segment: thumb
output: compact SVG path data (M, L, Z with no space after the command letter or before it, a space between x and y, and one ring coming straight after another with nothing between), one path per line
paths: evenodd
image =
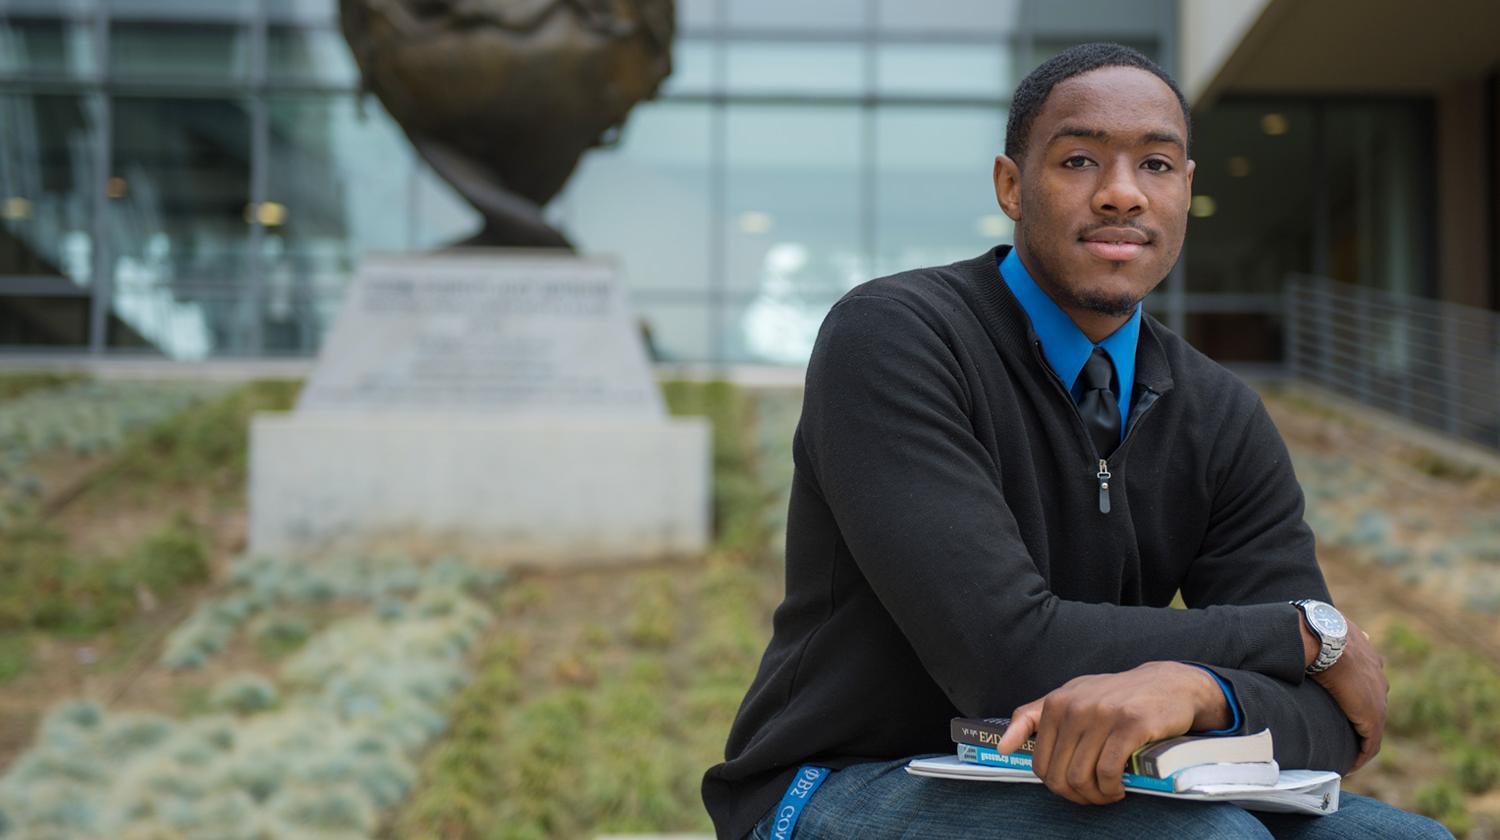
M1008 753L1018 751L1027 739L1032 737L1037 730L1043 707L1043 700L1037 700L1017 708L1012 714L1010 723L1004 735L996 746L996 750L1001 753Z

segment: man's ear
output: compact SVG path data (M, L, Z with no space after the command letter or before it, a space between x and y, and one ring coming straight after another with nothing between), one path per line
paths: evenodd
M995 157L993 176L996 199L1003 212L1013 221L1019 221L1021 217L1021 188L1019 167L1013 160L1002 154Z
M1186 165L1186 175L1189 194L1191 196L1193 177L1196 167L1196 161L1189 159Z

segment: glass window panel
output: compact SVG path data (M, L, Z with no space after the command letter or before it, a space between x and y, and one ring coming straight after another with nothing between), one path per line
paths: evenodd
M902 34L929 31L1010 33L1018 30L1021 11L1021 0L924 0L917 2L910 0L878 0L878 29Z
M1273 363L1282 361L1284 355L1281 317L1261 312L1229 313L1205 313L1188 313L1186 320L1186 337L1196 348L1217 361L1244 363Z
M727 87L733 93L860 94L864 89L864 75L861 48L853 44L822 44L758 43L730 43L727 48Z
M793 366L806 365L822 321L839 297L819 294L779 295L768 289L747 301L734 301L726 307L726 338L723 361L732 364L763 364Z
M116 19L136 18L141 19L191 21L214 21L246 20L259 0L96 0L109 7L109 14Z
M1330 276L1341 281L1417 295L1433 295L1436 290L1428 286L1433 249L1429 221L1418 208L1431 205L1430 186L1432 179L1432 116L1426 103L1393 101L1389 102L1330 104L1324 111L1322 132L1327 171L1329 241L1326 262ZM1306 143L1311 126L1288 116L1284 133L1274 139Z
M368 250L400 250L408 247L410 196L413 155L401 131L374 99L366 99L364 116L354 96L340 95L275 96L268 98L268 148L266 200L277 206L262 222L279 236L287 253L318 254L320 261L337 254L337 264L320 266L348 271L354 257Z
M995 244L1011 241L1013 226L996 204L991 177L994 157L1002 149L1006 112L996 108L885 107L876 110L876 275L923 266L941 264L972 257Z
M81 286L91 284L93 252L93 187L97 174L94 145L98 141L100 120L93 102L77 95L0 95L0 275L63 277Z
M95 28L91 21L53 18L0 17L0 74L87 76L97 72Z
M1311 271L1313 212L1316 203L1314 169L1314 115L1312 106L1287 103L1276 105L1222 103L1194 116L1193 157L1196 161L1193 186L1195 205L1189 219L1184 251L1186 288L1193 292L1278 292L1288 271ZM1261 124L1268 114L1282 121L1277 134L1268 134Z
M673 71L663 84L662 90L665 95L682 94L700 94L712 92L714 88L714 52L718 47L711 41L678 39L673 48Z
M334 29L276 25L267 28L266 67L267 77L273 81L315 82L356 85L359 79L358 70L350 50L341 33Z
M1029 58L1024 51L1016 51L1017 65L1014 77L1017 81L1045 61L1088 39L1068 39L1066 40L1039 40L1033 44ZM1157 44L1149 41L1131 40L1122 37L1109 39L1113 42L1134 48L1154 61L1160 62Z
M677 18L677 24L679 32L684 30L710 28L718 23L718 10L719 0L677 0L676 4Z
M802 356L826 303L869 277L860 235L861 203L861 112L857 106L742 106L730 106L727 116L727 217L725 221L727 283L736 297L750 296L747 306L758 307L756 338L745 338L744 351L764 360L791 364Z
M462 198L450 184L435 173L429 165L419 159L413 177L412 222L408 239L409 247L420 249L435 249L459 244L481 232L484 226L483 216Z
M291 22L317 24L338 24L338 7L337 0L265 0L265 6L268 19L274 22Z
M248 228L250 157L250 121L245 103L233 100L119 97L115 99L109 224L115 289L114 310L124 324L109 339L117 344L134 332L153 347L173 358L195 358L214 353L244 352L250 348L254 314L243 286ZM204 288L221 289L209 296Z
M116 21L111 28L110 61L112 71L125 76L186 80L243 78L249 65L249 30L245 25L179 21L167 22Z
M866 0L821 0L811 3L800 0L732 0L728 4L728 23L731 28L775 28L797 30L861 30L866 24Z
M702 300L680 299L676 300L632 293L627 296L628 304L636 314L637 321L647 339L648 351L653 361L668 363L700 363L714 357L713 327L711 314L706 298Z
M1015 84L1009 74L1011 60L1008 48L1001 46L942 45L883 45L877 51L877 92L890 95L942 97L978 97L997 98L1008 97Z
M666 289L702 293L708 288L712 272L708 251L712 228L709 194L710 105L659 102L643 105L629 116L619 146L587 152L562 196L553 203L562 228L585 253L611 255L619 260L628 286L645 291Z
M19 296L0 296L0 347L80 347L88 343L90 323L90 301L87 297L34 295Z
M302 244L294 248L280 231L269 229L264 233L261 250L261 336L265 355L304 356L316 353L333 322L351 276L351 263L345 243Z
M412 195L415 159L402 133L375 99L366 99L363 116L354 96L340 95L271 96L267 101L269 130L266 195L260 220L264 226L259 261L262 284L262 333L266 352L274 354L307 354L315 351L336 309L336 303L363 254L373 251L399 251L412 247L414 214L421 212Z
M16 17L50 17L65 16L79 18L84 18L93 12L96 5L101 0L5 0L0 6L0 10Z

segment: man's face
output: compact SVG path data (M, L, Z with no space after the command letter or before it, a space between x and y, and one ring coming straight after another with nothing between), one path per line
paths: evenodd
M1105 67L1076 76L1056 85L1033 122L1022 162L999 156L995 166L996 194L1003 209L1015 222L1018 254L1035 279L1076 321L1126 316L1165 277L1178 257L1184 239L1194 165L1185 155L1186 122L1172 89L1153 74L1135 67Z

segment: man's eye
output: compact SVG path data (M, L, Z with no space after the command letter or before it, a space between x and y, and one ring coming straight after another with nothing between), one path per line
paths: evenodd
M1080 155L1075 155L1064 160L1062 165L1067 168L1081 168L1092 162L1087 157Z
M1149 159L1143 165L1151 171L1156 172L1164 172L1169 171L1173 168L1167 161L1159 159Z

